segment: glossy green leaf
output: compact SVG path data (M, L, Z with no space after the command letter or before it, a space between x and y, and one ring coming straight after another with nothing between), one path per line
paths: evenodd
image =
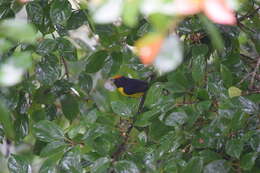
M24 114L22 115L18 115L18 118L17 116L14 122L15 132L16 136L16 140L19 141L23 139L23 138L29 134L29 120L28 115Z
M120 54L119 52L115 52L111 54L112 60L112 64L110 72L109 71L110 76L116 75L116 74L120 68L121 65L123 60L123 55L120 51Z
M199 45L194 45L192 48L192 55L194 58L198 58L200 56L204 56L208 53L209 49L208 51L208 46L204 44L197 44Z
M133 115L132 111L128 105L123 102L119 101L115 101L111 102L111 105L113 112L120 116L125 117L132 117Z
M82 169L80 161L81 157L80 158L80 154L77 149L73 149L73 150L66 152L63 157L59 162L58 168L59 172L70 173L81 173L82 171Z
M4 19L11 18L15 16L15 14L11 8L10 7L11 4L8 3L4 4L4 3L0 5L0 19Z
M36 78L42 83L46 85L50 85L54 83L59 77L61 73L61 69L58 63L59 63L57 57L53 55L47 55L49 56L44 56L41 61L37 64L35 74L36 72Z
M204 75L205 65L205 58L202 56L199 56L195 57L195 58L193 62L192 69L192 76L194 80L195 81L200 84L202 83L205 77Z
M78 101L75 97L75 96L67 94L65 96L64 94L61 98L62 111L66 118L71 121L75 119L79 113L79 105Z
M11 139L14 139L15 135L14 127L12 121L11 115L10 114L3 103L2 102L1 100L0 105L0 122L3 127L4 132L7 137Z
M43 120L34 125L34 129L36 137L40 140L43 141L47 142L62 141L64 140L64 134L61 128L56 125L55 123L47 120Z
M204 150L200 152L199 153L200 157L203 159L203 163L206 164L215 160L217 160L221 159L221 156L217 153L213 151L206 149L208 150Z
M20 155L15 155L13 154L9 157L8 162L8 166L10 173L30 173L31 168L28 162L25 157Z
M78 83L81 89L87 93L89 93L91 90L93 86L93 81L91 76L83 72L83 74L82 72L79 76Z
M154 115L155 116L158 112L158 110L150 110L152 111L147 111L138 116L137 117L136 121L135 122L135 126L141 127L145 127L151 124L151 121L150 121Z
M76 61L77 59L77 54L76 49L72 43L68 40L63 38L58 38L57 41L57 47L60 54L60 56L62 56L66 59L70 61Z
M105 62L105 61L108 56L107 52L103 51L99 51L97 52L96 52L87 58L87 62L85 67L85 71L88 73L94 73L98 71L104 66Z
M44 17L44 13L43 8L39 2L35 1L30 1L32 2L27 3L26 7L26 11L29 19L33 24L40 25L42 24Z
M43 163L40 168L39 173L56 173L57 171L56 167L58 166L56 165L59 159L62 157L63 153L53 153L55 154L47 158Z
M241 166L243 169L244 170L248 170L248 171L252 169L255 163L255 161L257 158L257 153L253 152L249 152L251 153L244 154L241 159Z
M70 17L67 22L70 25L67 25L67 29L71 30L72 29L76 29L84 24L88 23L87 22L87 17L84 11L82 10L78 10L76 11L72 11L72 13Z
M182 125L186 122L187 118L188 118L186 113L184 112L174 112L170 113L166 118L165 121L165 125L170 126L175 126Z
M121 161L116 162L114 168L117 173L138 173L140 172L136 165L133 162L125 160L121 160Z
M72 12L71 5L68 0L54 0L51 5L50 12L50 17L52 21L53 24L58 24L62 25L66 24L67 21L70 17Z
M66 149L67 145L64 141L54 141L52 142L47 144L41 151L40 156L43 157L49 157L51 155L55 154L59 152L62 152L63 154L65 147Z
M203 160L199 157L194 157L190 159L190 160L185 167L183 171L183 173L191 173L189 172L197 173L201 173L203 169Z
M91 167L91 173L102 173L107 172L109 167L110 167L111 160L109 158L105 157L100 157L102 158L97 159Z
M232 86L233 82L233 79L231 71L224 65L221 65L220 69L222 80L223 78L224 84L227 88L228 87Z
M224 160L216 160L214 161L213 161L208 164L204 167L203 173L228 173L230 169L230 167L229 167L227 162Z
M50 54L55 51L56 51L57 47L57 41L52 39L45 39L39 43L36 50L38 54L39 53L41 55L46 55Z
M238 139L231 139L233 140L229 140L226 145L226 153L232 157L234 157L238 159L240 156L243 150L243 147L244 145L242 141Z

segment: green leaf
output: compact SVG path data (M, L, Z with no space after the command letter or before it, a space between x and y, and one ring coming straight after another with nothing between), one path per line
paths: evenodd
M73 11L70 17L67 22L70 25L67 25L67 29L69 30L76 29L83 25L83 24L87 24L87 17L84 11L82 10L76 10L78 11Z
M220 69L221 75L221 79L222 77L225 86L227 87L231 87L233 83L233 79L231 71L228 69L229 68L224 65L222 63Z
M12 122L13 122L11 118L11 115L10 114L2 102L1 100L0 105L0 122L3 127L4 132L7 137L7 138L12 139L16 138L15 137L14 127Z
M64 134L61 128L58 126L53 122L46 120L42 120L34 125L34 129L36 137L40 140L46 142L63 141L64 139Z
M96 52L90 56L88 57L87 62L85 68L87 73L94 73L98 71L104 66L106 58L108 57L108 53L104 51L100 51Z
M76 97L69 94L66 94L61 97L61 101L62 111L66 118L71 121L75 119L79 113L79 105L78 100L75 98Z
M174 93L184 92L188 89L193 86L193 84L192 80L189 80L184 72L184 70L178 69L175 71L174 71L167 76L169 82L167 82L167 88L171 89Z
M81 163L81 159L79 151L78 152L77 148L74 148L74 149L65 153L63 157L60 161L58 167L59 172L66 173L81 173L82 171Z
M84 72L82 72L79 76L78 83L81 89L87 93L89 93L91 90L93 86L93 82L92 77Z
M157 105L161 102L162 102L164 98L163 97L162 92L163 94L163 85L159 83L157 83L153 84L150 88L149 86L149 89L146 96L145 105L146 106L150 108L151 108Z
M212 162L211 162L204 167L203 173L228 173L230 169L230 167L228 166L226 161L224 160L216 160Z
M29 19L33 24L40 25L43 23L44 15L43 7L41 6L40 2L34 1L32 1L27 3L26 8L27 15Z
M55 141L48 143L41 151L40 156L43 157L48 157L59 152L62 152L63 154L65 147L66 149L67 145L64 141Z
M199 157L193 157L189 160L188 164L187 164L182 172L185 173L201 173L203 168L203 160Z
M133 116L132 111L128 105L123 102L119 101L113 101L112 100L111 105L113 112L123 117L131 117Z
M205 68L205 58L203 56L199 56L197 57L193 60L192 69L192 77L196 83L197 82L198 84L202 84L203 81L205 76L204 72Z
M28 24L24 21L18 20L6 20L0 23L0 30L3 31L9 31L7 32L1 32L1 35L3 35L13 40L25 42L30 43L34 42L36 38L36 33L32 25Z
M29 163L27 162L25 157L19 155L15 155L13 154L9 157L8 162L8 166L10 173L30 173L31 168L30 167Z
M203 44L200 44L192 46L192 57L195 58L199 57L200 56L204 57L208 52L209 50L207 45Z
M228 89L228 93L230 98L234 97L241 96L242 92L239 88L232 86Z
M58 166L56 165L58 161L63 155L63 153L53 153L55 154L47 158L43 163L40 168L39 173L57 173L56 167Z
M106 157L102 157L102 158L97 159L91 167L91 173L102 173L107 172L109 167L110 167L111 161L110 159Z
M59 77L61 73L61 71L60 67L58 63L59 63L58 59L53 55L49 55L44 57L43 57L41 61L36 65L36 69L35 74L36 72L36 78L41 82L46 85L52 85Z
M121 160L121 161L116 162L114 168L117 173L138 173L140 172L136 165L133 162L125 160Z
M226 145L225 150L226 148L226 153L232 157L236 157L235 158L239 159L240 156L243 150L243 147L244 145L242 141L238 139L231 139L233 140L229 140Z
M5 3L1 4L0 2L1 6L0 4L0 17L1 21L3 19L12 18L16 15L15 14L11 8L10 7L10 6L12 4L8 3L3 4Z
M76 49L72 43L68 40L63 38L58 38L57 40L58 50L60 54L60 56L62 56L69 61L76 61L77 59L77 53Z
M205 150L204 150L200 152L199 153L200 157L204 160L203 161L204 164L208 164L209 162L213 162L212 161L221 159L221 156L215 152L207 149Z
M155 110L147 111L138 116L137 117L137 118L134 125L140 127L145 127L151 124L151 121L150 120L159 112L156 108Z
M249 152L251 153L244 154L241 159L241 166L243 170L245 170L250 171L253 167L255 165L255 161L257 157L257 153L255 152Z
M25 114L17 116L14 122L15 131L16 137L16 141L20 141L21 140L26 136L29 134L29 120L28 115Z
M111 54L112 60L112 64L109 74L111 76L115 75L118 71L119 70L123 60L123 54L120 52L114 52Z
M203 102L198 102L200 103L196 104L196 108L200 111L198 112L204 113L202 112L207 112L209 109L212 103L211 101L201 101Z
M39 54L45 56L43 55L47 55L55 51L56 51L57 47L57 41L52 39L45 39L39 43L36 49L36 52Z
M53 2L52 0L50 11L50 17L53 24L56 24L65 25L67 21L70 17L72 12L71 5L68 0L54 0Z
M165 125L170 126L176 126L183 125L186 121L188 117L186 113L184 112L174 112L170 113L166 118L165 121Z

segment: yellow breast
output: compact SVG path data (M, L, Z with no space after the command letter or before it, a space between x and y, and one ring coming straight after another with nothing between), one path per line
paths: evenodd
M118 87L118 90L122 95L130 97L136 97L134 98L140 97L144 95L145 94L141 92L129 95L124 92L124 88L120 87L119 89Z

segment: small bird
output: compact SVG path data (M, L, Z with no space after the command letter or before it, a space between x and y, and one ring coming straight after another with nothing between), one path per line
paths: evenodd
M145 81L140 80L136 79L134 79L119 75L115 75L117 76L112 77L112 81L115 85L116 86L118 91L124 96L133 97L137 98L143 96L144 94L148 89L148 83Z

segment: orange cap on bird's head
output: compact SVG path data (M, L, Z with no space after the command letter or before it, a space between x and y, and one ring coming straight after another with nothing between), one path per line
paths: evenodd
M111 78L113 79L118 79L122 77L122 75L116 75Z

